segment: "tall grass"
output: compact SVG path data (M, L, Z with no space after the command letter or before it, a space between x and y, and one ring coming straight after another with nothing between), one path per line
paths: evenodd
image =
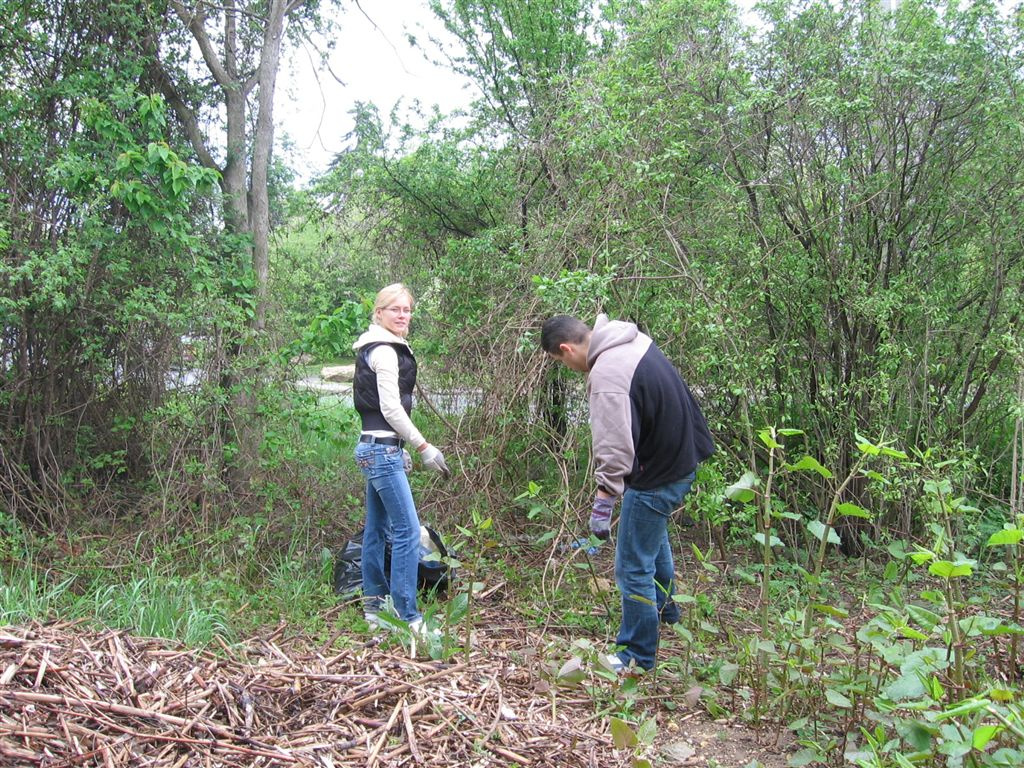
M58 607L65 604L70 596L69 589L73 581L70 577L58 582L52 582L36 570L31 561L12 567L0 569L0 625L9 625L43 619L56 613Z

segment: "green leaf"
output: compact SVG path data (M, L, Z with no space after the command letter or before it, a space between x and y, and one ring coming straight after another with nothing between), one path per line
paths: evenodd
M756 475L751 472L746 472L737 482L727 488L725 492L726 497L731 500L746 503L750 502L755 496L753 488L757 486L759 481Z
M858 434L855 434L856 446L862 453L872 456L879 455L881 452L881 448L872 443Z
M846 502L848 503L840 503L836 508L836 510L840 515L865 519L872 519L872 514L855 504Z
M642 744L648 745L653 744L657 734L657 721L655 717L650 717L643 722L636 732L638 741Z
M628 723L620 718L612 717L610 720L610 728L614 746L618 749L625 749L637 745L638 740L636 735Z
M763 443L770 449L779 449L784 447L772 437L772 433L770 429L765 429L758 432L758 436Z
M799 429L793 428L781 428L776 431L776 434L784 436L790 436L803 435L804 431Z
M933 575L946 579L958 578L963 576L967 576L973 574L973 561L967 561L961 560L956 563L944 560L937 560L930 565L928 571Z
M980 636L1024 635L1024 629L1015 624L1005 623L997 617L977 615L962 619L958 623L964 633L970 636Z
M719 680L722 685L730 685L736 678L740 669L738 664L729 662L722 665L719 669Z
M941 622L942 617L938 614L923 607L912 604L906 606L909 614L919 625L930 631Z
M849 616L849 614L847 610L831 605L816 603L811 606L814 611L839 618L845 618Z
M1014 527L998 531L991 535L986 543L986 546L1015 545L1019 544L1024 538L1024 529Z
M933 553L926 550L920 550L913 552L907 554L912 559L915 564L920 565L933 559L937 556Z
M853 707L853 702L845 695L835 690L829 688L825 690L825 696L828 702L834 706L841 709L849 709Z
M760 532L753 533L754 540L758 542L759 545L763 547L765 542L764 534ZM783 542L775 536L773 534L770 538L770 546L774 547L779 546L784 546Z
M567 661L559 670L557 674L557 682L561 685L576 685L582 682L585 678L585 673L583 667L582 660L578 657L574 656Z
M994 737L1004 730L1003 726L986 724L977 727L972 734L972 747L976 750L982 751Z
M895 449L883 447L881 449L882 454L890 457L895 458L902 460L907 460L909 457L905 452Z
M808 530L820 541L826 536L826 526L819 520L812 520L807 523ZM839 536L833 528L829 527L827 530L827 543L841 545L841 540Z
M834 474L814 458L808 455L804 457L795 464L787 465L790 470L797 471L814 471L826 478L832 478Z
M912 721L906 725L906 730L901 733L904 738L917 752L927 752L931 747L932 740L935 734L928 726L916 721Z

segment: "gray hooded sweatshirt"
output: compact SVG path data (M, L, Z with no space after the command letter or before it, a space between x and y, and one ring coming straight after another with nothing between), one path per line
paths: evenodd
M714 452L714 443L704 416L682 377L649 336L642 334L632 322L611 321L603 314L597 317L590 339L587 383L597 483L605 492L620 496L626 488L648 490L683 479Z

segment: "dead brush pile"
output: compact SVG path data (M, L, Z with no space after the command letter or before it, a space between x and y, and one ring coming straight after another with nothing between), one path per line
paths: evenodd
M296 643L283 643L277 633L219 653L184 648L162 640L134 637L124 631L94 631L81 624L51 624L0 628L0 764L23 766L144 766L176 768L191 766L513 766L614 766L630 764L630 754L615 749L589 697L560 691L555 705L542 680L499 648L482 648L443 662L411 658L400 646L356 645L344 650L298 649Z

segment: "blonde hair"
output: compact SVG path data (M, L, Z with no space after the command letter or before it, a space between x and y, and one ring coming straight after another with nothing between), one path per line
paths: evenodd
M414 298L411 290L402 283L393 283L381 289L377 295L374 304L372 319L373 324L380 325L379 318L379 311L391 305L402 296L408 296L410 307L414 306Z

